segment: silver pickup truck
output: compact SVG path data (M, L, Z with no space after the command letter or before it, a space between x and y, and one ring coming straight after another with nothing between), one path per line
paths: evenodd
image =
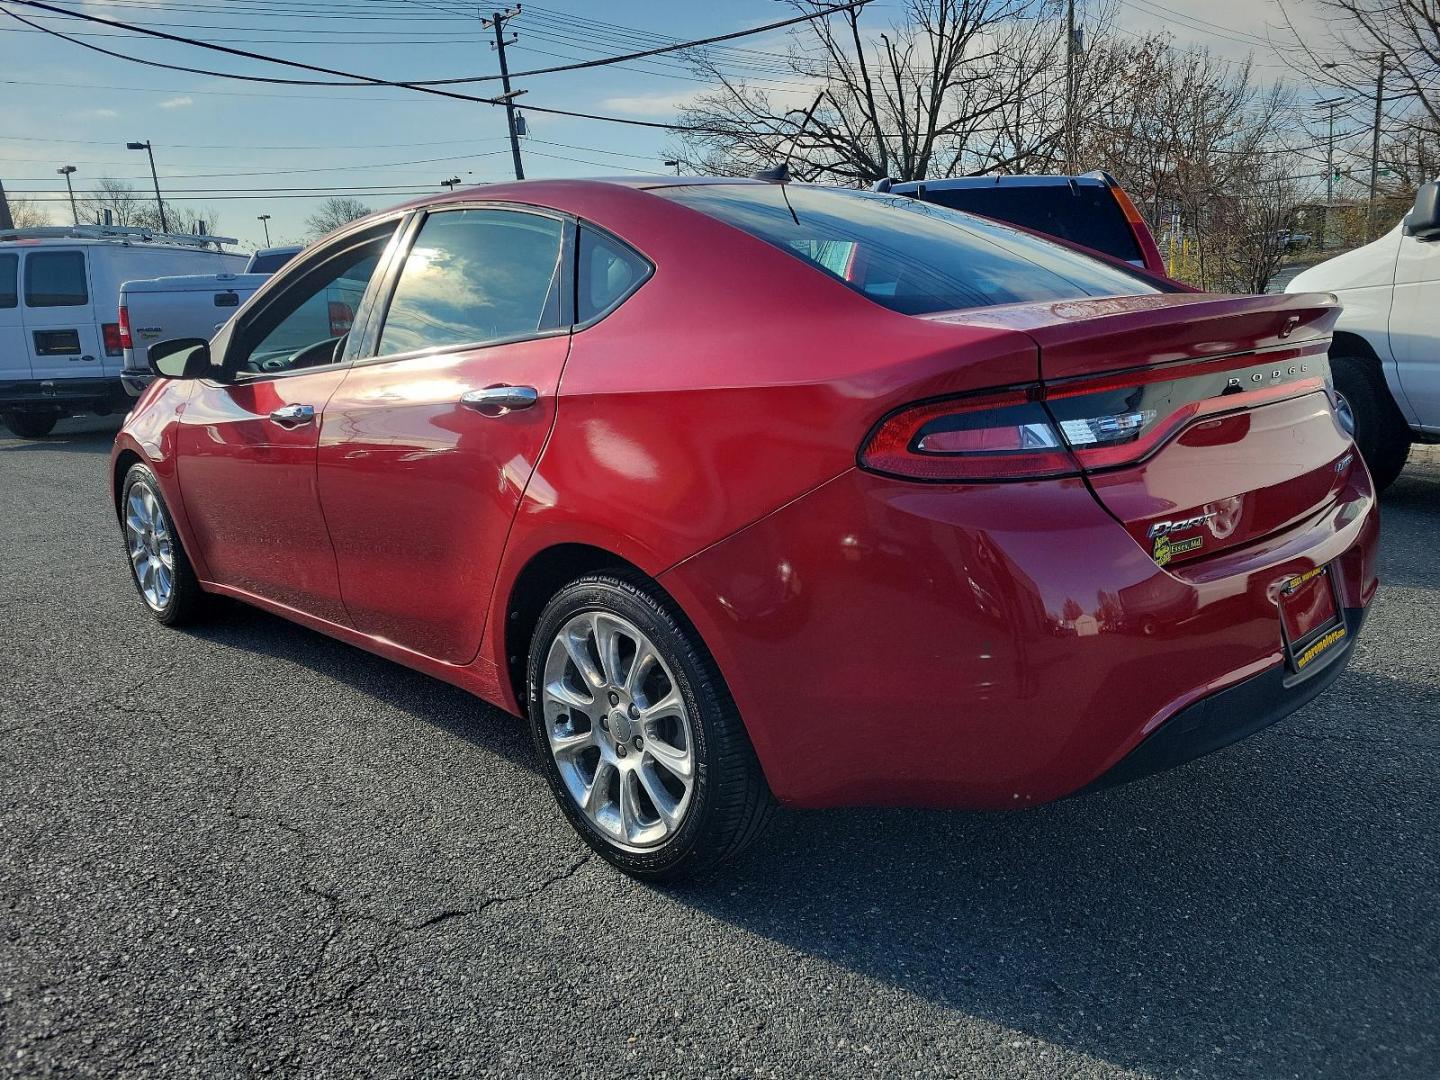
M297 245L264 249L255 252L242 272L205 275L187 275L128 281L121 285L119 302L120 338L124 356L121 377L127 394L137 398L152 379L145 350L157 341L186 337L209 339L274 272L303 249Z

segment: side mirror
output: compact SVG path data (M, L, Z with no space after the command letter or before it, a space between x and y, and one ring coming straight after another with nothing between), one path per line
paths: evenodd
M1421 185L1418 190L1413 208L1406 220L1405 233L1423 241L1440 238L1440 183L1433 182Z
M148 364L152 372L159 377L174 379L192 379L201 377L210 368L210 355L209 344L205 339L191 338L183 338L163 341L149 347L147 351Z

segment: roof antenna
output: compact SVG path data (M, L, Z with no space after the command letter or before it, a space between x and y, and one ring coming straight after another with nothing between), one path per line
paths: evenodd
M789 163L798 147L798 140L803 134L825 93L822 89L805 113L796 133L791 140L791 148L784 161L780 165L755 172L751 177L757 180L781 184L782 196L794 222L798 227L799 219L789 201L783 185L788 184L792 178L789 168Z

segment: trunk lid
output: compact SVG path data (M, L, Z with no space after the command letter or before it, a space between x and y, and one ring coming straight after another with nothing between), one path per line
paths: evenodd
M1323 294L1238 297L1176 293L1021 305L940 316L941 320L1002 326L1028 334L1039 347L1043 400L1098 500L1160 564L1183 563L1252 542L1312 518L1334 502L1356 464L1353 442L1337 420L1329 393L1328 345L1339 307L1333 297Z

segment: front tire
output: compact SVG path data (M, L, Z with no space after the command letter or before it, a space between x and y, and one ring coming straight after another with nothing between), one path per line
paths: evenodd
M1369 469L1377 492L1385 490L1397 479L1404 467L1411 447L1410 433L1404 419L1383 385L1383 378L1373 362L1347 357L1332 358L1332 369L1335 388L1349 405L1355 420L1354 440Z
M58 421L58 416L50 413L8 412L3 415L5 426L17 437L27 439L37 439L45 437L52 432Z
M158 621L167 626L179 626L192 621L199 615L205 598L179 536L154 474L146 465L136 463L128 471L122 488L120 522L130 566L131 576L142 601Z
M562 588L544 609L532 639L528 662L527 707L535 750L565 816L596 852L625 873L648 880L675 880L703 873L746 848L766 823L774 803L735 706L697 632L654 584L637 574L618 572L585 576Z

